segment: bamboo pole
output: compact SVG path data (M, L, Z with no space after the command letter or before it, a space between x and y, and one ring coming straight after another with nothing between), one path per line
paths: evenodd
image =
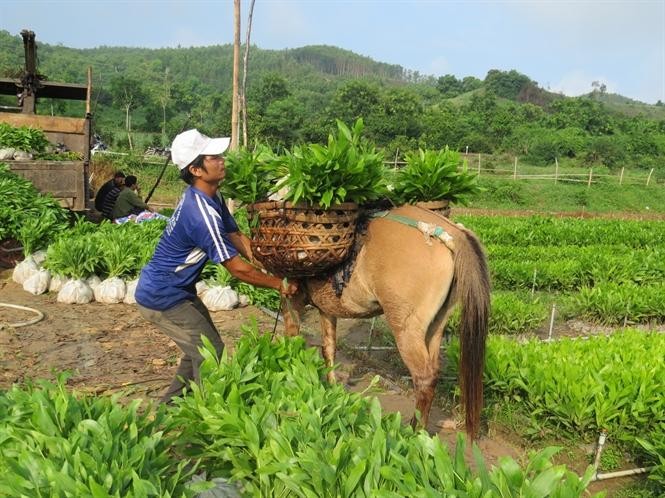
M558 183L558 181L559 167L558 160L555 156L555 180L554 178L555 183Z
M646 186L648 186L650 182L650 180L652 176L652 174L654 170L654 168L651 169L646 182Z
M242 125L243 146L247 148L248 142L248 124L246 94L247 81L248 61L250 46L250 39L252 24L252 20L255 0L251 0L248 18L244 54L243 59L242 83L240 93L240 110Z
M479 153L478 156L478 176L480 176L481 168L481 153Z
M622 185L624 173L624 169L626 168L622 167L620 174L619 184Z
M589 175L587 187L590 188L592 181L592 168L590 168L589 173Z

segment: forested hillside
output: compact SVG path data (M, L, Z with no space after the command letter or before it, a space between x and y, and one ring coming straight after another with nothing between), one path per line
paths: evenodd
M471 76L459 79L451 75L436 78L419 74L397 65L384 64L336 47L311 46L279 51L252 48L250 52L247 95L250 142L267 142L273 146L289 146L297 142L323 142L337 118L350 122L361 116L365 119L367 135L390 155L419 147L438 148L446 146L471 152L516 154L535 164L551 164L556 157L587 165L602 164L611 167L652 168L665 173L665 107L643 104L596 89L585 97L571 98L548 92L519 71L490 70L483 80ZM135 146L164 145L187 123L211 134L228 134L230 129L232 46L154 49L111 47L79 50L40 42L38 33L38 71L52 81L84 83L88 65L93 69L95 131L114 148L128 147L128 130ZM0 76L20 76L23 66L22 38L0 30ZM39 113L82 114L80 104L41 100ZM3 97L0 104L14 105L13 98Z

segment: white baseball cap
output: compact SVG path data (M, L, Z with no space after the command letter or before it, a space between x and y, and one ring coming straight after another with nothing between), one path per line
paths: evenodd
M181 170L188 166L200 155L217 155L226 151L230 144L230 137L214 138L210 138L202 134L197 129L191 129L177 135L173 141L171 148L171 156L172 160L178 167Z

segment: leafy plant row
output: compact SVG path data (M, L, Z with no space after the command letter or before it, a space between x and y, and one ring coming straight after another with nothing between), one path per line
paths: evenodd
M189 458L200 459L202 468L210 475L223 477L239 484L245 496L351 497L456 496L462 497L581 496L591 474L581 479L561 466L552 466L549 459L556 450L548 449L532 457L524 470L508 458L501 460L496 468L488 470L476 449L476 471L472 471L465 459L463 438L452 455L438 439L404 425L397 414L383 415L378 400L347 392L341 385L327 385L321 381L326 371L318 351L306 348L302 338L272 340L268 335L260 336L255 325L244 327L245 336L238 342L232 359L225 351L219 361L207 348L201 371L201 386L192 385L191 392L177 402L175 418L182 433L176 445Z
M665 390L665 334L627 330L608 336L593 337L586 340L564 339L549 343L536 340L518 342L505 337L491 337L487 351L485 370L485 387L491 396L518 404L530 415L530 433L540 434L544 431L562 431L572 437L583 435L590 441L604 428L614 437L636 448L636 438L641 438L653 464L663 466L651 450L662 447L665 436L665 398L662 394ZM449 358L453 365L457 365L458 349L456 345L449 349Z
M608 325L616 325L638 323L646 323L652 321L660 323L665 322L665 284L661 283L648 285L624 284L617 284L609 282L584 289L574 296L575 306L578 314L595 322Z
M188 489L185 483L197 468L187 460L175 458L171 452L177 433L172 430L169 416L163 406L153 411L136 400L123 407L117 398L76 396L66 390L66 375L61 374L55 383L41 381L36 385L15 386L0 395L0 495L62 498L75 496L100 498L119 497L177 497L194 496L195 488Z
M158 220L137 224L129 223L118 225L105 221L98 225L79 219L74 226L64 232L48 247L46 260L44 266L53 273L71 278L80 279L93 275L104 277L122 277L135 278L151 257L165 225L163 221Z
M527 247L496 245L489 245L487 250L494 288L507 289L530 289L555 291L574 290L606 282L650 284L665 281L665 246L642 248L633 248L625 246L598 245L582 246L559 246L551 247L535 246Z
M665 239L665 223L658 221L559 218L539 216L519 217L502 217L460 216L455 219L473 230L486 245L500 245L521 247L544 246L555 248L562 246L616 245L637 248L660 247Z
M46 246L60 230L67 226L68 213L50 196L40 194L31 182L18 176L11 172L5 163L0 163L0 218L0 241L5 239L12 238L19 240L24 248L24 254L28 255Z

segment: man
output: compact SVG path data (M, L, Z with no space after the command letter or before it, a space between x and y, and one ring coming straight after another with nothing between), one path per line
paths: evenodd
M193 129L180 134L174 139L171 149L172 160L179 167L181 178L189 185L170 219L151 260L142 270L135 294L139 310L142 316L162 330L179 346L183 353L176 377L161 399L166 402L180 394L189 380L199 380L199 369L202 359L197 348L202 345L201 334L205 335L220 354L224 345L205 306L197 296L195 287L205 263L209 260L222 265L235 277L250 284L279 290L283 296L293 296L297 291L297 285L283 281L278 277L264 273L247 261L252 261L249 239L241 233L218 191L218 187L225 175L225 162L221 155L229 146L230 138L210 138Z
M111 219L121 218L133 214L138 214L144 211L151 211L147 204L141 200L137 193L138 190L137 177L133 175L130 175L125 178L124 187L119 192L111 211Z
M117 171L112 178L102 185L97 193L95 197L94 204L96 211L102 212L105 200L109 193L115 188L119 190L124 183L125 178L125 174L121 171Z

